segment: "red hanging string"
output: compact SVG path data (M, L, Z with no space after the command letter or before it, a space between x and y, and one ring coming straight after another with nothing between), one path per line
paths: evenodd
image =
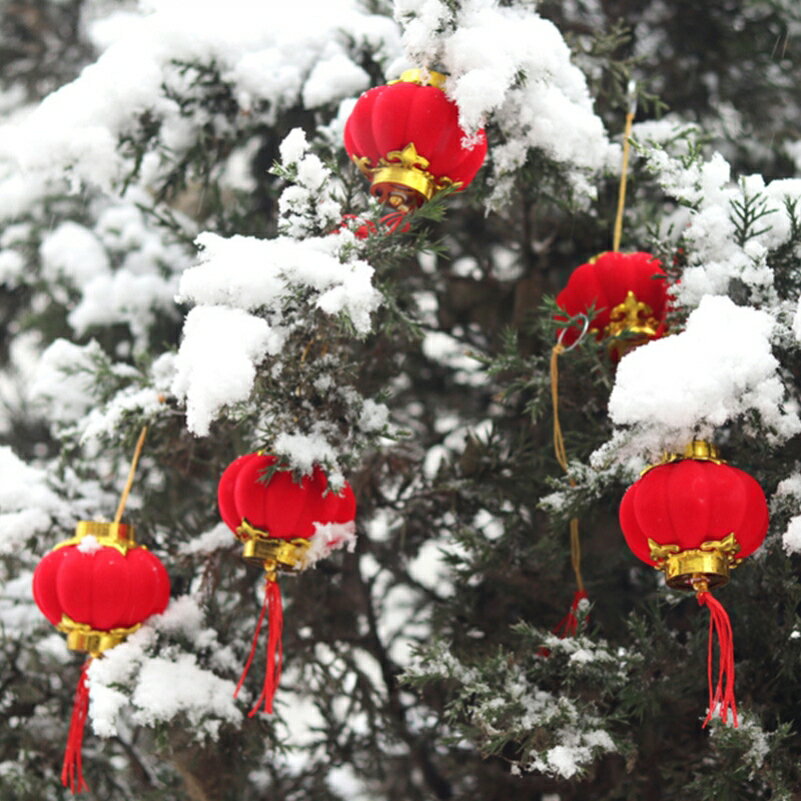
M566 616L557 624L553 631L562 639L575 636L578 632L579 619L577 614L579 605L581 601L588 598L588 594L583 589L575 592L570 609Z
M269 594L269 587L272 582L268 578L266 582L264 599L257 622L256 627L252 641L250 652L236 688L233 697L237 697L244 683L254 658L260 633L268 606Z
M265 598L268 608L268 638L265 677L261 694L249 713L249 717L256 715L263 702L266 714L273 714L273 698L280 682L283 660L283 644L282 640L283 620L283 610L281 592L277 580L268 578Z
M92 661L91 656L82 667L74 698L72 715L64 757L61 778L63 786L69 787L73 795L88 789L82 774L82 746L85 726L88 715L89 701L89 691L87 681L87 670Z
M717 710L722 723L727 723L729 712L731 710L733 726L738 727L737 711L734 690L735 672L732 628L729 616L720 602L707 591L697 593L698 605L706 606L710 613L708 644L708 670L709 708L703 727L707 726ZM718 639L719 660L718 665L717 684L714 680L713 659L714 654L713 641L716 634Z
M394 234L404 222L406 218L406 212L400 211L395 211L388 214L381 218L381 222L386 226L388 234ZM410 225L407 223L401 230L402 234L406 232L410 229Z

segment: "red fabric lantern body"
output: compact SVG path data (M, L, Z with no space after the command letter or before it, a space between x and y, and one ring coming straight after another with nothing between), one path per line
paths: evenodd
M252 453L238 458L225 470L218 483L218 503L222 519L243 544L243 559L264 568L266 575L265 597L249 656L235 692L236 697L243 685L253 659L262 623L268 611L267 667L262 692L249 714L255 715L263 703L265 712L272 713L274 695L279 682L282 664L282 647L281 634L283 622L282 602L277 577L278 572L299 572L334 550L354 541L356 504L352 489L347 483L340 493L329 492L327 476L319 466L297 483L291 471L278 469L277 459L270 454Z
M466 136L458 121L458 108L443 92L445 76L439 73L411 70L404 73L399 80L367 91L358 100L345 126L344 143L349 156L371 181L371 191L381 202L403 211L418 207L437 191L451 185L463 190L470 184L486 157L487 143L483 129L478 131L470 145L465 146Z
M62 773L62 782L76 793L86 788L82 774L81 747L89 700L86 673L90 660L122 642L150 616L163 612L169 600L170 590L169 578L161 561L146 548L135 543L133 527L124 524L82 521L77 524L75 537L59 544L41 560L34 573L33 592L35 602L47 619L66 635L69 649L88 653L90 657L83 667L76 694Z
M638 559L665 572L669 587L694 591L700 603L710 608L710 700L707 724L719 706L721 719L726 723L728 711L732 710L735 727L738 723L734 698L734 665L731 626L726 612L709 591L728 582L731 571L763 543L768 527L768 511L766 499L758 482L746 473L723 462L713 447L704 442L693 442L682 457L673 456L649 470L627 490L620 505L620 523L627 543ZM715 632L720 640L720 657L717 687L712 686L712 636Z
M668 304L666 275L659 261L647 252L623 253L606 251L590 262L580 266L573 271L566 287L557 295L556 302L568 317L556 317L560 321L595 309L595 315L589 326L599 339L627 332L636 336L635 343L639 344L662 334ZM566 345L572 344L579 337L579 332L572 328L564 332L563 340Z

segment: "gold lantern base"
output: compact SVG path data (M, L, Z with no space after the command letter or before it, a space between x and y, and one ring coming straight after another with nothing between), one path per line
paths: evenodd
M648 541L651 559L656 563L656 568L663 571L666 577L666 582L671 588L701 592L724 586L729 580L731 571L743 561L736 558L736 554L741 548L732 531L724 540L703 542L698 549L680 550L678 544L661 545L650 539Z
M67 646L70 650L87 653L94 657L100 656L103 652L120 644L130 635L142 627L140 622L129 628L117 628L106 631L92 629L88 624L78 623L64 613L56 629L67 634Z
M236 532L237 537L243 541L242 558L251 564L261 567L267 572L269 577L279 572L297 573L305 569L307 562L306 556L311 544L310 540L303 538L296 538L289 540L271 537L268 533L254 527L247 520L243 520Z
M450 186L460 187L462 182L454 182L447 177L437 177L427 170L430 165L429 160L418 153L413 142L409 142L402 150L389 152L374 166L367 157L353 157L353 161L360 170L371 182L371 192L380 202L405 213L417 208L433 197L436 192Z

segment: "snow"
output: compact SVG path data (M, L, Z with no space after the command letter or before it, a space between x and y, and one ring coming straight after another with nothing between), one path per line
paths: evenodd
M399 45L398 29L389 18L363 13L355 0L324 4L311 0L295 0L292 14L276 14L272 7L255 5L249 0L229 0L222 15L218 3L197 3L188 14L184 4L165 0L142 3L139 14L125 8L92 25L91 35L102 52L96 62L88 66L76 80L49 95L31 113L0 126L0 160L10 160L27 173L25 181L16 171L0 179L0 215L15 215L31 205L55 181L62 181L62 169L69 166L73 180L111 190L128 168L117 147L118 136L134 128L144 110L160 121L162 142L174 149L176 158L194 136L186 136L187 124L178 105L165 94L165 87L187 87L176 62L215 64L245 112L260 104L271 111L265 117L268 123L286 108L305 103L310 108L334 103L366 87L368 77L348 56L350 42L369 42L379 46L378 62L398 57ZM192 128L205 121L191 120Z
M18 552L27 541L48 531L52 523L52 518L64 513L65 505L47 485L47 473L20 460L8 446L0 446L0 476L4 477L0 485L0 554L4 555Z
M88 535L83 537L77 547L77 550L82 553L91 554L101 550L104 546L92 535Z
M341 245L338 237L317 237L299 241L285 236L263 241L254 237L235 236L227 239L211 233L205 233L198 237L198 245L202 248L199 264L183 273L180 285L180 299L185 302L228 305L247 310L275 306L288 300L302 287L315 290L315 306L332 315L347 313L359 334L369 333L371 326L370 315L380 304L380 296L372 284L373 269L365 262L357 259L343 263L338 256Z
M180 545L178 549L178 553L183 556L200 555L208 555L223 549L230 548L235 541L228 526L224 523L220 523L210 530L198 535L191 540Z
M283 342L283 336L271 328L266 321L238 309L221 306L201 306L190 310L185 321L182 340L176 362L176 374L171 389L176 397L186 401L187 427L198 436L208 436L211 423L223 407L247 400L250 394L256 374L256 367L267 355L279 353Z
M305 107L311 109L331 104L349 95L355 95L370 87L370 76L340 51L332 53L328 58L324 55L313 67L303 88L302 99Z
M63 339L57 339L44 351L38 364L30 390L31 397L46 406L50 419L55 422L72 423L84 417L94 402L92 395L94 359L102 353L100 346L94 341L85 346L80 346Z
M302 324L307 326L315 308L330 316L346 316L358 336L365 336L372 328L371 316L381 303L381 295L372 285L373 269L367 263L352 256L340 257L345 237L311 237L302 241L283 236L268 240L242 236L226 238L207 232L197 237L201 251L199 264L185 271L180 282L180 301L198 304L186 317L172 391L187 404L187 425L193 433L203 437L220 410L248 399L259 363L267 357L280 355L290 330ZM335 455L324 434L284 432L275 443L275 449L292 455L291 464L307 473L314 462L331 461ZM287 158L304 153L304 139L292 133L285 147Z
M77 335L81 336L94 326L107 326L122 322L128 324L133 335L140 340L144 340L155 319L155 312L160 309L174 312L174 298L177 287L177 280L163 278L156 275L135 275L126 270L121 270L111 275L97 275L83 287L83 298L68 316L68 321Z
M42 276L45 280L56 283L62 278L66 278L79 288L98 276L109 273L109 264L107 255L101 243L90 230L72 221L65 221L44 238L40 247L40 254L42 266Z
M778 372L778 363L771 351L771 338L775 325L774 319L765 311L735 305L727 296L705 296L689 317L685 329L677 334L651 342L631 352L621 360L609 402L609 415L617 426L637 426L642 435L643 450L651 452L681 448L693 438L709 438L715 428L755 411L771 432L774 441L784 441L801 431L801 421L796 403L785 398L785 389Z
M386 405L367 398L364 402L358 425L365 431L384 431L389 424L390 411Z
M790 520L785 531L782 536L782 543L785 551L789 556L795 554L801 553L801 516L793 516Z
M459 106L461 127L470 135L490 119L500 129L504 143L494 148L491 156L494 166L495 204L507 201L512 174L525 162L529 149L538 149L566 165L569 179L582 193L593 194L585 175L619 162L618 148L609 144L601 119L595 115L584 75L572 62L569 49L556 27L530 9L500 7L491 0L466 0L454 15L441 0L403 0L395 5L395 15L404 28L403 42L409 61L416 66L441 64L449 78L445 90Z
M347 523L331 523L323 524L318 522L314 522L314 532L310 540L311 544L305 555L305 567L312 567L317 561L328 556L335 550L345 549L350 553L354 552L356 545L356 524L352 521Z
M322 433L298 434L284 432L275 440L274 451L286 459L292 469L298 470L305 474L310 474L316 464L323 464L334 460L336 456L334 449ZM329 483L336 486L330 475Z
M234 682L223 678L200 664L198 655L179 650L174 643L174 638L186 638L196 649L212 652L211 660L216 669L233 672L238 665L229 649L221 647L213 630L203 627L203 612L196 600L187 595L172 599L163 614L154 617L123 643L104 653L103 658L93 660L88 671L90 694L90 717L95 733L103 737L115 736L118 732L121 716L130 705L133 722L152 726L184 715L199 739L206 737L216 738L222 722L236 724L242 721L242 714L233 698ZM161 640L162 644L159 656L153 653Z
M233 697L234 681L223 679L199 667L196 657L192 654L181 654L176 658L158 657L148 660L142 667L131 701L135 709L133 718L136 722L148 725L169 721L180 715L184 715L199 737L206 735L216 736L221 721L239 724L242 715ZM219 719L209 719L210 714Z

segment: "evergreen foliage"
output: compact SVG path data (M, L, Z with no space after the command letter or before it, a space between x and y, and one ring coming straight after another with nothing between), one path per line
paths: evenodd
M489 163L466 192L444 192L408 217L409 229L386 233L380 210L340 144L349 98L394 77L419 22L439 44L466 27L467 12L492 4L463 0L348 3L341 27L326 27L304 52L271 41L257 53L277 90L248 93L223 44L217 52L165 35L152 93L70 118L74 149L34 154L13 133L29 114L48 122L55 87L92 79L91 66L147 10L112 2L19 0L0 11L0 485L0 797L25 801L67 798L58 778L79 662L32 604L29 581L37 561L82 519L111 519L140 428L150 429L127 517L171 573L173 608L92 666L93 710L83 753L90 798L126 801L377 800L624 801L800 799L801 539L792 536L801 501L801 436L793 428L801 379L801 189L769 182L801 170L800 10L793 0L499 2L497 7L551 20L569 45L609 139L619 141L633 77L640 95L623 249L653 251L679 288L670 323L678 331L706 294L723 295L776 319L771 345L782 390L771 408L752 406L714 429L727 460L758 478L772 506L769 540L720 593L734 626L740 727L701 726L706 705L707 613L628 552L616 518L621 495L670 434L611 420L607 405L618 375L607 344L588 336L559 358L560 416L570 462L565 474L554 456L549 365L557 333L555 297L574 268L610 246L618 189L617 148L595 170L524 142L524 164L510 171L492 154L515 143L517 127L488 115ZM338 482L350 480L358 500L358 545L285 580L285 671L273 715L247 719L248 699L230 697L249 648L264 579L243 561L215 506L217 479L233 458L263 447L301 474L312 457ZM587 593L575 638L552 633L574 596L567 524L579 517ZM312 76L337 56L363 75L364 86L312 97ZM219 3L217 15L248 44L246 5ZM113 161L83 123L93 115L113 122ZM519 70L507 91L543 79ZM230 353L253 335L243 367ZM208 364L189 349L208 342ZM724 252L715 233L731 225Z

